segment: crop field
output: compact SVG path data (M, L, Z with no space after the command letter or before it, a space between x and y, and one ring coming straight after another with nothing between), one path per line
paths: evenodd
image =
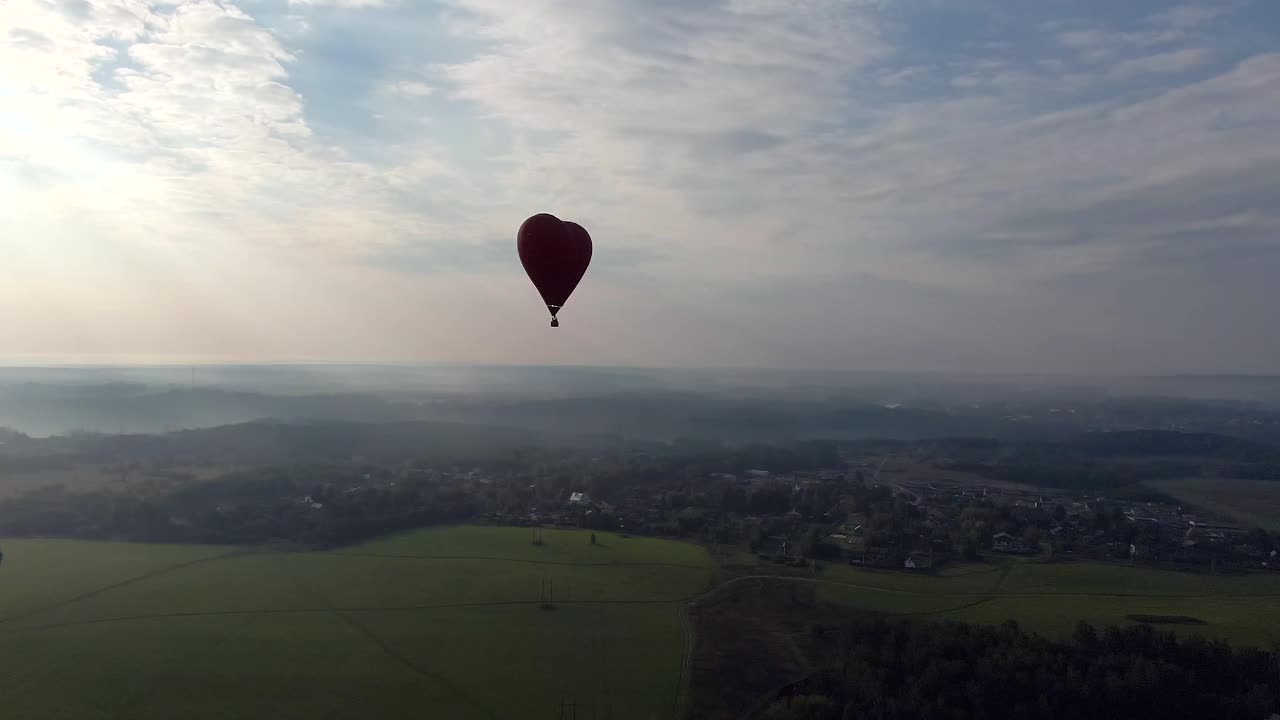
M1183 502L1232 519L1238 522L1267 529L1274 532L1280 532L1280 478L1273 480L1257 480L1230 478L1181 478L1148 482L1147 484L1177 498Z
M1280 639L1280 628L1273 619L1280 614L1280 575L1212 576L1090 563L1043 564L1034 562L1006 561L1001 565L966 565L949 567L939 573L918 575L835 566L827 568L817 579L820 597L834 603L871 612L992 623L1013 619L1028 629L1052 636L1067 635L1081 619L1101 626L1130 624L1129 615L1186 616L1204 621L1203 625L1159 625L1161 630L1268 648Z
M577 703L579 717L670 718L676 706L685 644L682 614L687 601L707 588L711 575L708 554L698 546L600 533L594 546L587 533L546 530L543 546L533 546L529 529L459 527L421 531L326 553L273 553L225 547L182 547L44 540L6 540L0 575L0 704L7 718L336 718L397 717L498 718L560 717L561 704Z

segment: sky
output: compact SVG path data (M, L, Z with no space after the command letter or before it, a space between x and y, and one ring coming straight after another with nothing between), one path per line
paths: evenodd
M0 363L112 362L453 362L596 365L733 366L970 372L1275 372L1280 366L1280 8L1274 0L1042 0L192 0L0 0ZM580 222L594 237L594 263L553 329L515 254L515 230L537 211Z

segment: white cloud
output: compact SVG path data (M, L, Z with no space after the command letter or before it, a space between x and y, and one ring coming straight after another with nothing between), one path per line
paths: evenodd
M1167 45L1184 39L1185 35L1180 29L1158 29L1129 32L1111 32L1093 29L1061 31L1057 36L1059 43L1077 52L1081 60L1090 63L1098 63L1132 51Z
M1113 76L1125 78L1148 73L1171 73L1182 72L1205 64L1211 55L1205 50L1193 48L1185 49L1125 60L1112 66L1110 71Z
M8 43L0 53L4 66L25 68L5 113L25 132L0 134L0 154L51 165L65 182L33 199L32 206L55 218L98 212L149 224L160 230L153 242L215 242L290 250L321 248L358 254L430 230L430 220L400 210L396 192L441 172L428 156L415 153L389 169L353 160L341 149L317 139L304 116L304 99L289 85L289 67L297 58L277 38L236 6L198 0L152 10L126 1L93 5L85 18L59 12L40 2L18 2L18 21L26 32L51 38L51 46ZM126 43L123 52L102 43L110 38Z
M1058 309L1078 282L1107 297L1133 276L1180 272L1199 253L1248 254L1274 246L1280 179L1280 55L1255 56L1203 42L1209 11L1177 8L1127 27L1077 20L1048 28L1060 44L1031 59L1019 45L990 40L953 49L916 48L881 3L837 0L733 0L684 3L619 0L450 0L448 55L415 36L408 48L393 45L405 18L384 13L251 16L233 5L197 0L155 5L116 0L64 7L24 0L4 6L9 32L0 39L0 67L23 69L0 77L0 187L13 202L0 235L10 240L2 293L34 292L74 333L25 326L0 331L0 341L40 337L45 350L77 333L101 352L162 351L190 316L211 327L199 351L260 346L280 355L343 356L340 334L360 344L361 357L604 362L721 362L759 351L763 362L842 365L854 344L874 338L883 348L856 356L872 363L941 343L954 350L979 335L994 353L1033 358L1016 333L1096 343L1107 335L1081 311ZM634 338L548 340L523 329L529 292L506 245L521 219L542 209L586 223L601 249L575 311L587 326L637 328ZM94 328L92 303L72 287L98 288L112 312L140 319L122 339ZM1234 289L1242 303L1267 284L1263 263ZM1193 82L1178 74L1212 57L1230 69ZM1146 292L1181 307L1177 288L1148 281ZM305 336L292 345L277 331L291 325ZM177 299L149 309L154 296Z
M424 97L433 93L434 89L425 83L420 81L405 80L395 82L388 86L388 91L393 94L414 97Z
M795 12L790 2L738 2L692 10L631 0L598 3L587 0L532 0L515 13L500 0L460 0L459 5L472 13L481 35L504 43L503 50L446 69L463 96L498 111L527 127L593 126L599 121L613 127L629 122L648 128L677 131L788 124L804 112L838 104L840 81L885 51L868 24L855 14L843 18L847 4L830 0L806 3L805 11Z
M288 5L292 7L326 7L349 8L375 8L386 7L394 3L394 0L288 0Z
M570 207L605 226L607 233L664 250L682 248L681 253L716 253L728 246L777 247L776 234L796 225L792 218L759 219L745 225L725 214L742 215L791 195L784 185L772 186L774 152L787 152L780 143L810 136L823 124L842 123L863 111L849 105L845 84L887 51L868 16L854 5L831 1L808 2L799 11L793 2L744 2L686 7L636 1L534 0L515 13L498 0L462 0L468 30L494 42L494 49L470 61L441 68L455 94L516 129L518 142L508 161L514 166L502 184L519 207ZM565 132L564 143L532 146L518 141L523 132ZM744 255L754 265L783 268L779 257Z
M877 84L886 87L894 87L903 85L914 79L921 77L929 72L927 68L919 67L908 67L879 73L876 79Z
M1154 14L1150 19L1153 24L1167 26L1172 28L1185 29L1195 28L1225 15L1233 10L1233 3L1225 0L1211 4L1191 5L1181 5L1172 7Z
M1086 62L1095 63L1136 52L1148 52L1152 49L1179 43L1203 42L1206 38L1203 26L1236 10L1235 4L1224 0L1215 4L1174 6L1148 16L1137 27L1125 30L1084 26L1071 22L1064 28L1061 22L1048 23L1042 29L1053 33L1060 44L1077 52L1080 58Z
M1090 243L1067 251L1020 229L998 238L1011 208L1078 201L1083 191L1063 189L1101 184L1111 190L1149 181L1176 157L1217 163L1224 147L1241 147L1240 161L1259 156L1216 128L1226 102L1186 105L1168 134L1151 135L1171 122L1157 106L1106 104L1059 114L1029 116L1020 106L1036 94L1071 87L1068 75L1011 71L999 62L973 63L948 79L954 87L996 93L968 99L936 99L883 107L841 89L856 85L860 73L889 54L867 13L853 12L838 23L821 14L793 19L787 42L774 42L768 63L719 51L729 34L745 47L762 44L780 25L765 2L750 12L709 8L674 17L647 19L666 34L639 50L626 39L651 32L635 5L610 3L608 17L547 0L514 19L486 0L464 0L474 15L468 29L494 41L494 50L468 63L444 68L456 92L516 128L566 132L563 143L518 148L511 158L517 168L503 183L523 205L578 207L610 224L609 232L727 274L804 274L818 266L876 267L902 278L979 287L1017 264L1028 278L1112 265L1137 250ZM975 256L1003 246L984 272L911 274L920 260L900 261L903 246ZM1175 72L1204 62L1205 52L1190 47L1115 65L1117 74ZM1083 49L1111 43L1115 34L1067 35L1064 42ZM1270 100L1242 95L1235 112L1272 112ZM910 67L903 72L874 74L874 83L891 86L913 79ZM1208 86L1234 94L1227 76ZM549 32L537 19L553 17L560 22ZM1112 119L1122 114L1143 118L1123 125ZM824 69L805 82L816 58ZM835 5L814 6L833 13Z

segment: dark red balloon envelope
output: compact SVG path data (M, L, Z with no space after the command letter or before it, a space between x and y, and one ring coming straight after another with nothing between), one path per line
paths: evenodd
M567 301L586 272L592 256L592 241L586 230L576 223L558 220L554 215L542 213L533 216L523 223L518 234L518 252L523 266L551 313L553 327L558 327L557 314Z

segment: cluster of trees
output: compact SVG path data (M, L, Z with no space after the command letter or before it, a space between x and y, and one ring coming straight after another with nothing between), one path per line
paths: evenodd
M1036 718L1045 720L1099 717L1184 719L1233 718L1264 720L1280 709L1280 659L1273 653L1252 649L1238 649L1194 637L1183 641L1145 625L1099 630L1082 622L1068 642L1056 642L1023 631L1012 621L996 628L958 623L916 623L859 617L843 628L839 666L789 688L762 716L766 720L883 720Z
M395 462L428 454L437 462L461 462L477 457L497 455L536 442L547 448L570 449L601 446L606 441L598 438L555 436L509 428L424 421L369 423L346 421L258 421L160 434L108 434L80 432L38 439L15 433L0 434L0 469L9 466L65 467L78 464L168 463L178 465L251 465L289 462L308 463L345 460L357 456L381 462Z
M473 494L453 483L403 480L394 484L379 481L379 469L320 464L301 466L277 466L233 473L217 479L181 486L169 492L153 493L107 492L77 493L58 488L32 493L0 503L0 526L7 535L67 537L155 542L247 544L285 542L317 547L340 545L410 528L471 519L483 512L484 504ZM352 485L352 477L366 484Z
M1161 478L1195 476L1219 471L1230 476L1264 479L1280 479L1280 447L1218 434L1147 430L1121 432L1089 433L1056 442L1007 443L989 440L945 441L936 445L952 459L944 467L980 474L994 479L1038 486L1079 490L1106 490L1110 494L1142 491L1139 482Z

